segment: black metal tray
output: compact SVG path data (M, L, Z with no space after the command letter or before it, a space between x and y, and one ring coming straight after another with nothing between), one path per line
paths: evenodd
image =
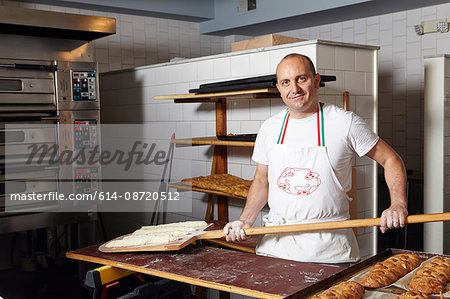
M256 139L257 134L237 134L235 135L217 135L218 140L229 141L255 141Z

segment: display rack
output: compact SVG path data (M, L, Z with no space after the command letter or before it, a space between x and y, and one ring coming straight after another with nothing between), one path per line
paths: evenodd
M199 94L189 94L167 95L155 96L154 100L165 100L172 99L176 103L192 103L215 102L215 109L216 135L227 135L226 99L238 99L243 98L260 99L265 98L278 97L280 92L275 88L263 88L261 89L256 89L226 92ZM213 145L214 149L211 174L218 174L227 173L227 146L249 147L253 147L255 142L247 141L228 141L218 140L217 137L199 137L201 138L183 139L175 139L171 141L178 146L190 146ZM228 221L228 197L232 196L220 192L191 187L180 184L172 184L169 186L183 190L190 190L217 195L218 209L217 219L220 221ZM208 208L205 216L206 220L211 220L212 198L210 197L208 201ZM243 197L234 197L243 199Z
M211 174L218 174L227 173L227 147L231 146L244 147L253 147L255 142L249 141L229 141L219 140L215 137L221 135L227 135L226 99L261 99L279 97L279 91L275 88L263 88L258 89L202 94L190 94L168 95L155 96L154 100L166 100L170 99L177 103L196 103L211 102L215 103L215 112L216 136L212 137L203 137L188 139L175 139L171 141L178 147L212 145L214 146ZM208 205L206 209L205 218L206 221L213 220L213 195L217 196L217 220L224 222L228 222L228 201L229 197L246 200L244 197L234 196L221 192L217 191L188 186L181 183L173 183L168 186L180 190L185 190L201 192L208 194ZM253 238L247 240L239 243L229 243L222 239L214 240L209 240L213 243L247 252L253 252L256 245L257 239Z

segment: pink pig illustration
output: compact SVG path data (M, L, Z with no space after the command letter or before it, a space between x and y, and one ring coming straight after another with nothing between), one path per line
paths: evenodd
M319 178L319 174L314 172L307 168L293 168L287 167L280 176L277 181L277 186L285 192L289 194L298 195L308 195L315 191L321 183L321 181Z

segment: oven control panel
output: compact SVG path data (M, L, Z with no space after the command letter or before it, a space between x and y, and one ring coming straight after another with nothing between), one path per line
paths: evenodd
M99 186L99 175L97 167L80 167L75 169L75 194L91 194L98 190Z
M96 71L84 71L86 72L78 71L73 71L72 74L73 101L95 101L97 97L96 92Z
M74 122L74 145L75 149L88 148L92 148L97 145L98 137L97 124L97 120L78 120Z

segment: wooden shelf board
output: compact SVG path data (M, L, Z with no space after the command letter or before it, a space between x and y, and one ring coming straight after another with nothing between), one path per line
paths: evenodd
M279 95L278 89L274 88L262 88L260 89L255 89L234 91L213 93L197 94L186 94L164 95L160 95L154 96L154 100L161 100L172 99L177 101L175 102L195 102L199 100L205 101L209 101L214 102L216 98L220 98L237 97L245 95L251 95L255 98L260 97L264 97L268 95Z
M255 143L256 142L250 141L228 141L220 140L219 141L217 137L197 137L199 138L178 139L174 139L170 142L178 145L176 146L188 146L211 145L234 146L247 147L254 147Z
M244 197L238 196L222 192L213 190L204 189L196 187L189 186L181 183L181 182L177 183L172 183L168 184L169 187L174 188L179 190L192 191L201 192L205 193L218 195L235 198L240 199L247 199Z

